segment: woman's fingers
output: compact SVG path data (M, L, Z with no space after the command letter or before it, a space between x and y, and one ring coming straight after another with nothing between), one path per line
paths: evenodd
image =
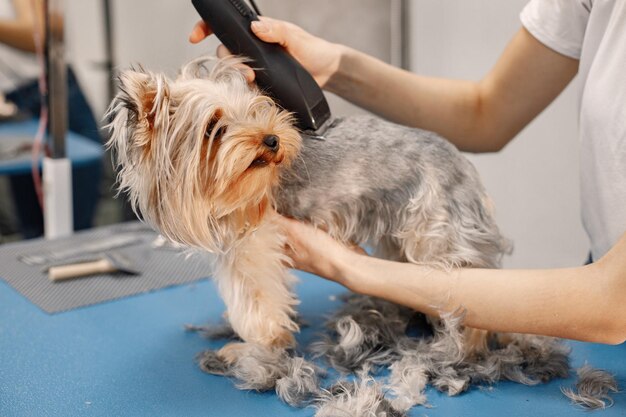
M287 240L285 247L285 253L292 261L291 267L342 283L343 277L338 274L340 264L346 261L346 257L351 256L351 251L361 254L366 254L358 245L349 245L348 247L332 238L329 234L313 226L280 216L277 220L284 233Z
M212 31L205 22L201 20L196 23L189 37L189 41L192 43L198 43L213 33Z
M288 38L292 33L288 30L286 22L265 17L260 17L261 20L251 22L251 29L257 37L265 42L272 43L276 43L284 47L288 47Z

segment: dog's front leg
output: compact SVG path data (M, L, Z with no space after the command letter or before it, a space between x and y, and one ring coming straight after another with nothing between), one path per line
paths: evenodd
M246 342L258 343L267 347L285 348L295 346L295 341L292 332L297 331L299 326L294 322L294 305L298 304L290 289L295 280L283 263L288 259L283 252L285 240L279 228L270 218L265 220L257 229L238 241L223 255L217 260L215 276L221 294L227 306L228 318L237 334Z

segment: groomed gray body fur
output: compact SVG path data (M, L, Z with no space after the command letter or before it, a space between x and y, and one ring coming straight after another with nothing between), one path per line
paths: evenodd
M384 258L446 266L498 267L502 255L509 250L509 242L501 236L491 213L490 203L474 167L453 145L433 133L387 122L372 116L355 116L336 120L326 133L325 140L304 139L300 155L289 170L284 170L277 196L278 211L298 219L304 219L329 230L331 234L345 241L359 244L370 243L376 248L377 255Z

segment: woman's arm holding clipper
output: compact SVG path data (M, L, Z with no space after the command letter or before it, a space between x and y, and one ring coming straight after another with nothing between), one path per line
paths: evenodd
M490 152L500 150L559 95L577 73L578 61L559 54L540 43L522 27L512 39L490 72L480 81L465 81L421 76L392 66L357 51L344 47L337 70L330 78L325 88L359 105L396 122L434 131L447 138L462 150L473 152Z
M626 338L626 234L606 256L594 264L582 267L557 269L520 270L463 268L444 271L407 263L401 263L378 259L354 252L335 241L322 231L291 219L282 219L289 243L289 254L294 261L295 267L336 281L355 292L378 297L433 315L463 307L467 313L465 322L468 326L494 331L538 334L611 344L622 343Z
M502 148L556 97L567 85L577 73L578 61L561 55L542 44L524 29L520 29L507 47L494 67L482 80L477 82L425 77L394 67L377 59L342 45L331 43L317 37L290 23L264 17L260 22L255 22L250 28L263 41L280 44L308 70L322 87L358 105L396 122L435 131L452 141L462 150L476 152L496 151ZM198 42L212 32L204 23L199 22L189 38L193 42ZM217 55L225 55L229 52L222 45Z

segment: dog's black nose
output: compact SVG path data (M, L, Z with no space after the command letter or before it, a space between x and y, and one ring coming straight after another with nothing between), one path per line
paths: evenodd
M274 135L266 135L263 140L263 143L274 152L278 150L279 148L279 140L278 136Z

